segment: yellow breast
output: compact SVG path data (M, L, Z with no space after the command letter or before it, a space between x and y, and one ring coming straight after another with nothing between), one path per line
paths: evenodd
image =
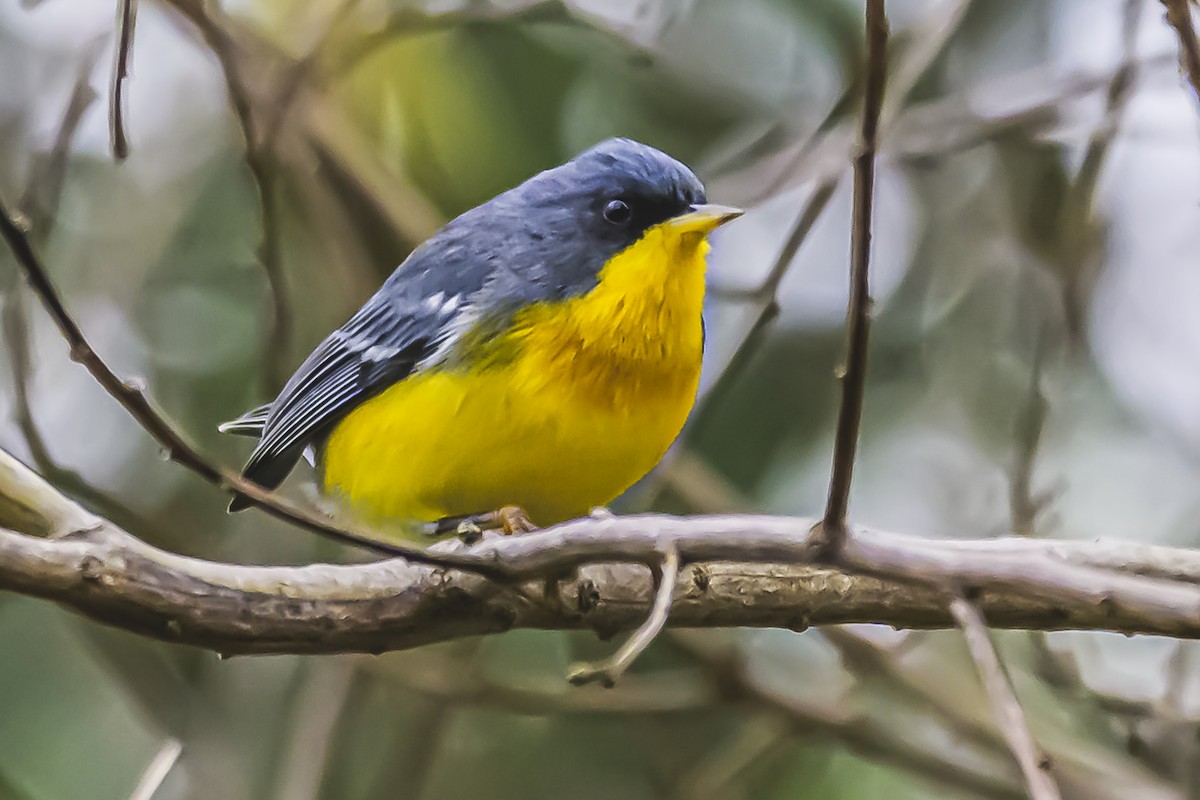
M511 328L468 367L425 371L400 382L351 412L331 433L321 454L325 489L368 521L396 523L480 512L511 504L525 508L535 522L546 525L586 513L591 507L608 503L653 468L679 433L694 402L703 350L702 312L706 245L703 232L681 232L660 225L607 263L594 290L565 302L536 304L518 313Z

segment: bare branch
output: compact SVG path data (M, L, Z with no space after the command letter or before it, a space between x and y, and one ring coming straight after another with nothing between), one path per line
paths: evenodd
M817 532L820 555L825 558L838 555L846 536L845 523L865 392L868 341L871 310L868 281L870 257L875 166L880 112L883 102L886 73L886 51L888 32L883 0L866 0L867 69L859 147L854 160L854 187L851 244L851 284L847 323L847 358L835 437L832 471L825 514Z
M336 541L406 558L417 563L458 567L484 573L489 572L486 564L471 565L449 555L432 554L424 550L377 541L368 535L335 526L327 520L283 500L277 495L206 459L149 400L140 384L119 378L89 344L78 324L67 310L30 242L28 233L0 201L0 235L4 238L31 286L58 327L70 350L71 358L85 367L96 380L160 445L171 460L189 469L207 482L223 490L246 497L256 506L278 518Z
M122 161L130 155L126 125L125 100L125 91L129 70L129 63L134 35L137 7L137 0L119 0L117 12L117 39L115 50L110 96L109 114L111 151L115 160Z
M963 633L969 650L992 706L996 720L1024 776L1031 800L1061 800L1061 795L1050 771L1051 762L1034 741L1024 714L997 654L984 621L977 608L963 597L957 597L951 602L950 610Z
M852 570L882 558L906 578L910 571L927 576L934 586L900 583L808 564L811 550L804 535L812 519L742 515L681 518L657 515L581 520L521 536L496 536L467 549L454 541L441 545L458 551L430 553L429 561L482 565L507 581L529 581L522 593L474 574L396 560L364 564L267 567L220 564L162 552L78 507L14 459L0 452L0 526L56 535L51 540L0 528L0 589L48 599L89 618L155 638L204 647L224 653L288 653L379 652L513 628L592 629L607 636L642 625L657 594L639 576L641 565L658 562L671 546L691 569L677 581L670 616L671 626L805 628L811 625L869 621L911 628L949 627L954 622L946 607L945 586L964 584L981 589L981 606L993 626L1041 629L1097 629L1200 638L1200 552L1125 543L1089 543L1012 538L970 542L926 539L855 529L847 541L846 556ZM562 604L533 602L547 576L561 576Z
M833 702L822 705L807 703L756 681L744 668L744 657L737 648L717 647L707 644L699 633L677 632L669 639L707 668L717 685L731 687L731 700L741 702L788 721L796 734L814 736L838 743L852 753L921 777L943 787L948 787L977 797L1001 800L1021 800L1017 782L1004 773L1008 764L988 752L979 754L979 758L964 757L962 745L952 748L924 745L913 736L898 735L892 720L882 724L849 711L843 703Z
M634 661L653 641L666 625L680 569L679 551L673 544L669 544L665 551L662 564L656 575L656 591L654 603L646 620L612 657L594 665L582 664L571 669L568 678L569 682L576 685L598 682L607 687L612 687Z
M1162 0L1166 10L1166 19L1176 33L1180 47L1179 60L1192 88L1196 101L1200 103L1200 41L1198 41L1189 5L1189 0Z
M797 216L780 251L761 284L746 292L730 292L716 293L721 300L748 300L758 305L754 317L738 337L738 344L729 359L722 367L719 377L696 402L702 409L710 407L706 401L720 391L722 386L732 385L739 376L742 368L758 348L768 327L779 314L778 295L779 289L803 243L828 205L837 187L838 176L834 174L828 176L814 189Z
M97 490L78 473L59 464L54 457L36 421L31 394L33 371L29 325L27 315L25 292L17 273L12 272L12 285L7 286L0 312L0 327L12 374L13 416L36 467L57 487L82 500L121 524L131 525L137 517L131 510L110 496ZM85 114L98 97L89 81L101 48L96 46L85 51L74 86L50 149L34 159L20 203L21 213L38 233L40 243L46 243L55 222L55 214L59 206L73 142Z
M1018 412L1014 427L1015 448L1009 475L1010 531L1017 535L1034 536L1039 516L1053 497L1051 493L1034 491L1033 477L1049 407L1042 385L1044 362L1048 345L1046 333L1042 331L1036 340L1026 402Z
M167 740L147 766L133 792L128 800L151 800L166 779L182 753L182 744L177 740L172 738Z

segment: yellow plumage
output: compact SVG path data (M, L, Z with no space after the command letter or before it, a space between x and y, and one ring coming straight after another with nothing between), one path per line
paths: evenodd
M680 432L695 399L703 349L702 310L707 232L718 223L710 219L682 225L669 221L651 228L635 243L609 260L591 292L562 302L533 304L517 314L513 326L467 366L425 371L399 382L352 411L332 430L322 450L324 488L367 522L429 521L454 514L482 512L510 504L523 507L535 523L546 525L586 513L591 507L608 503L653 468Z

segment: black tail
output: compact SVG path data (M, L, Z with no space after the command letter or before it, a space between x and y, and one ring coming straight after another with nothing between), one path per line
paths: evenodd
M219 425L218 430L223 433L260 438L264 429L271 406L267 404L248 411L237 418ZM250 501L239 495L234 497L228 508L230 514L243 510L251 505ZM246 477L268 488L273 488L266 485L261 478L244 473ZM282 480L281 476L275 483L276 485Z

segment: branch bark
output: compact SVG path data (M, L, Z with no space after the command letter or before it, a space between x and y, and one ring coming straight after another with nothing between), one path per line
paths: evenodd
M944 541L853 529L845 550L852 564L887 558L895 569L921 571L932 583L900 583L808 564L810 519L743 515L682 518L656 515L581 520L523 536L492 538L470 548L446 542L468 561L493 564L502 573L530 583L524 588L455 570L394 560L363 564L284 567L222 564L168 553L137 540L112 523L83 510L14 459L0 452L0 527L0 589L51 600L83 616L153 638L203 647L225 654L380 652L514 628L591 629L605 637L637 628L647 617L656 593L642 565L674 545L684 566L672 596L671 627L766 627L799 629L822 624L873 622L908 628L953 627L944 592L945 584L968 584L979 591L979 605L992 626L1039 629L1096 629L1200 639L1200 552L1137 544L1028 540ZM546 577L563 576L557 603L537 600Z

